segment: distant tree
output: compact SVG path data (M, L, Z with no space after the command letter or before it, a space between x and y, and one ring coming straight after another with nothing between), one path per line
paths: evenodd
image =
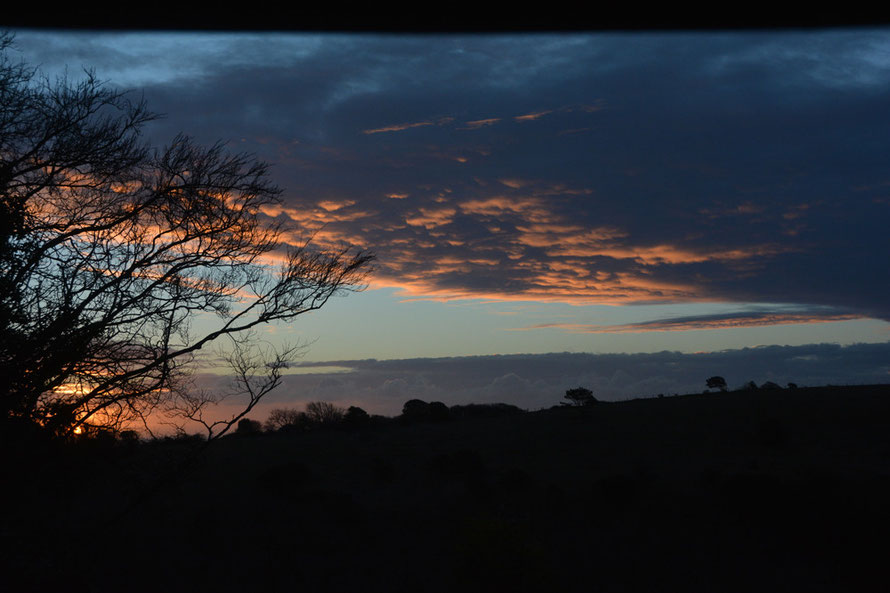
M322 426L329 426L341 422L345 415L346 411L342 408L328 402L315 401L307 404L305 414L310 422Z
M577 387L579 388L568 389L565 394L564 399L568 400L568 402L561 402L565 405L581 407L582 406L589 406L598 403L598 401L593 395L592 391L583 387Z
M260 422L247 418L242 418L237 422L236 434L241 435L251 435L260 434L262 431L262 425Z
M419 399L410 399L403 405L402 414L402 418L408 421L420 421L428 419L430 414L429 407L430 407L429 403Z
M760 386L760 389L770 390L774 390L781 389L781 386L776 383L771 381L767 381Z
M790 382L787 385L788 389L797 389L798 387L798 385L796 383Z
M706 384L708 389L718 389L724 393L727 389L727 385L726 381L723 377L719 376L712 376L706 380Z
M746 383L742 386L742 390L750 391L755 390L759 389L758 388L757 384L752 380Z
M306 415L304 412L290 408L277 408L270 411L269 416L264 425L265 430L269 432L273 432L289 426L296 426L306 421Z
M361 408L356 406L350 406L347 410L343 418L343 423L352 428L356 428L370 424L371 418L367 412Z

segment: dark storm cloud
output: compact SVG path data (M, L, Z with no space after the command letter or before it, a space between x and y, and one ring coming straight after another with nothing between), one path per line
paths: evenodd
M160 140L184 129L206 142L222 138L275 164L275 177L286 190L284 208L268 212L301 228L293 240L315 230L319 242L347 241L374 249L380 257L376 284L402 287L413 295L619 303L708 301L770 302L839 307L849 314L890 319L886 296L890 287L890 177L885 162L890 145L890 33L857 30L848 32L550 36L315 36L298 43L262 36L214 42L197 53L199 60L161 63L154 80L147 69L145 94L152 107L169 115L150 130ZM104 63L116 69L128 53L123 48L104 57ZM102 54L93 44L85 55L102 67Z
M638 354L586 354L564 353L529 355L484 356L425 359L341 361L297 364L302 369L324 371L323 367L333 366L347 368L350 372L286 375L283 386L265 399L263 411L273 407L296 406L315 400L336 402L341 405L358 405L372 412L390 415L398 414L405 401L414 398L450 404L504 402L535 410L557 404L567 389L581 385L592 389L597 397L606 401L675 393L696 393L704 390L706 378L717 374L725 377L731 389L739 387L751 379L760 384L769 380L782 385L791 382L806 386L886 383L890 375L890 343L843 346L825 344L798 346L772 346L693 354L670 352ZM215 386L210 375L201 380Z

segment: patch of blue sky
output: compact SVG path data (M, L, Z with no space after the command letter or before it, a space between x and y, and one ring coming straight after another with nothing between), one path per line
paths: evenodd
M377 289L330 300L322 309L297 318L293 324L275 326L262 335L274 343L301 342L309 344L303 360L310 362L374 359L391 359L555 352L638 353L669 351L687 352L715 351L771 344L781 345L878 343L890 340L890 323L870 319L733 328L677 331L644 331L633 333L584 333L566 328L573 325L624 325L659 319L726 314L755 309L752 304L714 303L627 306L579 305L529 301L519 302L407 300L395 289ZM775 305L760 304L760 309L783 310ZM553 327L529 328L550 323Z

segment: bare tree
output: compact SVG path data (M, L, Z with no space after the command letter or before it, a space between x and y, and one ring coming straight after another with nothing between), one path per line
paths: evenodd
M229 360L249 409L281 380L281 372L296 350L286 349L260 361L247 341L253 328L275 322L286 322L325 305L331 296L361 288L374 255L347 247L334 250L317 250L308 240L297 246L283 245L281 229L263 211L279 202L281 190L269 181L267 165L245 154L229 154L221 144L203 148L182 134L161 150L144 143L140 129L157 117L141 102L100 82L89 71L81 82L50 81L11 57L11 36L0 36L0 311L0 421L21 420L38 424L63 435L94 426L118 428L161 411L203 423L211 439L229 429L243 414L215 425L201 414L218 397L187 390L189 372L202 349L224 337L234 338ZM216 320L212 329L196 335L192 323L197 315Z
M264 425L265 430L269 432L274 432L286 427L296 427L308 423L306 413L292 408L275 408L270 411L267 419Z
M341 422L345 416L346 410L328 402L315 401L307 403L305 413L309 421L322 426L335 424Z
M199 424L205 429L208 442L226 434L235 424L239 425L265 395L280 385L283 371L287 365L303 348L298 346L289 346L279 350L269 347L265 349L259 347L252 332L244 336L228 335L231 340L231 350L219 353L233 373L231 390L219 393L192 389L187 385L179 390L178 399L168 403L167 411L172 420L168 422L179 431L184 431L182 420ZM218 403L233 397L242 397L243 404L236 413L221 418L214 414L208 414Z

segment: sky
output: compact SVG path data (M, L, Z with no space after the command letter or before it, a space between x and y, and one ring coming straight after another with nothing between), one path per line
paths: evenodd
M291 325L267 328L265 339L310 343L299 368L273 396L277 406L316 399L361 405L377 413L396 413L410 397L463 404L470 399L505 401L532 408L555 404L567 388L585 384L604 400L703 389L706 376L723 374L732 388L749 380L825 384L870 383L890 381L890 166L890 29L850 28L810 30L468 34L92 32L36 29L16 31L16 52L49 75L77 78L87 66L110 85L132 90L165 117L145 128L147 138L161 146L182 131L207 144L221 140L272 164L272 179L284 189L281 206L264 214L293 228L284 238L294 244L312 233L317 246L349 244L375 251L378 260L367 290L336 299Z

